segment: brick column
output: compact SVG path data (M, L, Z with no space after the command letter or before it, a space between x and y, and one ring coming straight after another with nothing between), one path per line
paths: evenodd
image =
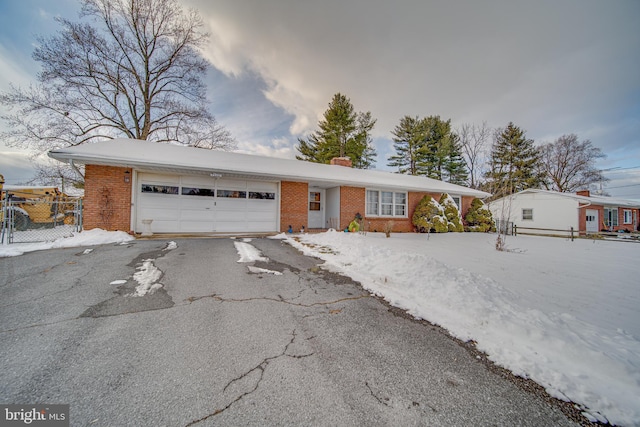
M83 229L88 230L94 228L100 228L111 231L130 231L132 187L131 181L133 174L131 168L91 165L85 165L85 194L83 204Z
M280 211L280 232L286 232L290 224L296 233L303 227L308 228L308 183L304 182L299 182L281 181L281 192L280 196L281 200Z

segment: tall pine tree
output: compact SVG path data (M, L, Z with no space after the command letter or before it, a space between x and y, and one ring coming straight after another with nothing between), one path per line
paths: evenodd
M453 184L464 185L468 184L469 176L465 160L462 155L462 148L459 136L455 133L451 133L450 139L448 160L444 166L444 180Z
M425 161L425 154L426 130L424 120L417 117L404 116L392 132L396 154L389 158L388 166L398 168L399 173L413 175L422 175L426 174L426 170L423 165Z
M543 180L538 170L538 164L540 157L532 139L527 139L524 131L511 122L503 129L498 129L495 134L489 162L489 170L485 175L487 182L487 190L493 193L496 198L515 193L525 189L538 187Z
M350 157L354 168L370 168L376 158L376 153L372 143L371 132L376 122L372 117L370 112L364 113L356 113L350 99L338 92L333 98L318 125L319 130L310 135L307 139L298 139L299 144L296 148L301 155L295 158L302 160L328 164L333 157Z
M468 175L461 152L461 148L458 137L451 130L450 120L444 121L438 116L431 116L424 118L404 116L392 133L396 155L390 157L388 166L398 167L400 173L405 173L413 175L421 175L458 184L465 184Z

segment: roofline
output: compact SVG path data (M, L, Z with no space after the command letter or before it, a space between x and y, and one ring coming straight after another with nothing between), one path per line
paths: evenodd
M515 195L527 193L539 193L574 199L579 202L588 202L591 206L595 205L633 208L640 209L640 202L625 199L611 198L611 200L607 200L608 196L584 196L573 193L558 192L551 190L538 189L530 188L531 189L526 189L514 194ZM510 196L504 196L489 203L492 203Z
M261 171L257 172L249 169L228 169L217 167L204 167L181 163L156 162L141 160L135 160L117 155L111 155L108 159L102 154L97 154L69 152L64 149L48 151L48 156L54 159L68 163L75 162L83 164L91 164L108 166L127 167L141 169L148 168L162 170L169 172L191 173L195 172L204 173L221 173L229 175L244 175L264 179L272 179L276 181L287 180L351 186L356 186L397 189L401 188L408 191L421 192L448 192L435 189L429 190L428 185L408 185L391 183L387 185L369 182L364 179L327 178L322 176L312 176L288 173ZM476 197L483 199L492 194L455 184L438 181L448 186L454 186L449 193L456 195L460 195ZM237 155L269 159L269 157L238 153L231 153ZM313 167L322 166L337 168L343 166L317 164L313 163ZM278 160L295 161L300 160L273 158ZM376 173L388 173L384 171L367 170Z

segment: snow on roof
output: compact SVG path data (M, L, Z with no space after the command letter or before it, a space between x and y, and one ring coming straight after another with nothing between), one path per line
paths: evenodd
M589 195L591 196L584 196L573 193L566 193L548 190L536 189L526 189L514 194L547 194L553 196L569 198L576 200L583 203L587 203L591 205L616 206L640 208L640 202L632 200L615 198L611 197ZM494 200L492 203L495 203L503 199Z
M120 166L145 169L199 173L215 173L234 176L242 175L265 179L302 181L325 185L344 185L374 187L415 191L445 193L483 198L488 197L489 193L425 177L406 175L380 171L356 169L342 166L321 164L303 161L196 148L129 139L115 139L50 151L48 156L61 161L88 164Z

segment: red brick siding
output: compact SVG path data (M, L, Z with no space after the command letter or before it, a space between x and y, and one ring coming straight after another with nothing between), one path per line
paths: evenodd
M412 221L413 214L417 205L425 195L429 195L437 201L441 198L442 193L408 192L408 213L407 218L377 217L365 216L366 200L366 191L364 188L348 187L341 187L341 210L340 221L341 229L345 229L353 219L356 213L362 214L369 227L369 231L375 231L382 232L385 226L389 221L393 221L393 232L414 232L414 227ZM464 217L470 206L473 199L470 195L462 197L462 212Z
M363 188L346 186L340 186L340 216L339 221L340 229L345 229L358 213L363 216L365 215L365 189Z
M611 227L611 231L617 232L618 230L638 231L638 224L634 225L633 221L634 219L634 211L638 221L640 221L640 209L632 208L618 207L618 225ZM591 206L585 207L580 209L579 218L579 230L581 234L586 233L586 210L597 210L599 223L598 226L598 231L605 230L610 230L605 225L604 206L589 205ZM624 210L631 210L631 224L625 224L624 222Z
M92 165L85 165L85 190L83 214L83 228L87 230L97 228L113 231L130 231L131 213L132 170L128 168ZM129 183L125 182L125 174L128 170Z
M295 232L299 231L303 226L307 229L308 213L308 183L302 182L296 182L282 181L281 186L280 227L280 231L286 232L290 224Z

